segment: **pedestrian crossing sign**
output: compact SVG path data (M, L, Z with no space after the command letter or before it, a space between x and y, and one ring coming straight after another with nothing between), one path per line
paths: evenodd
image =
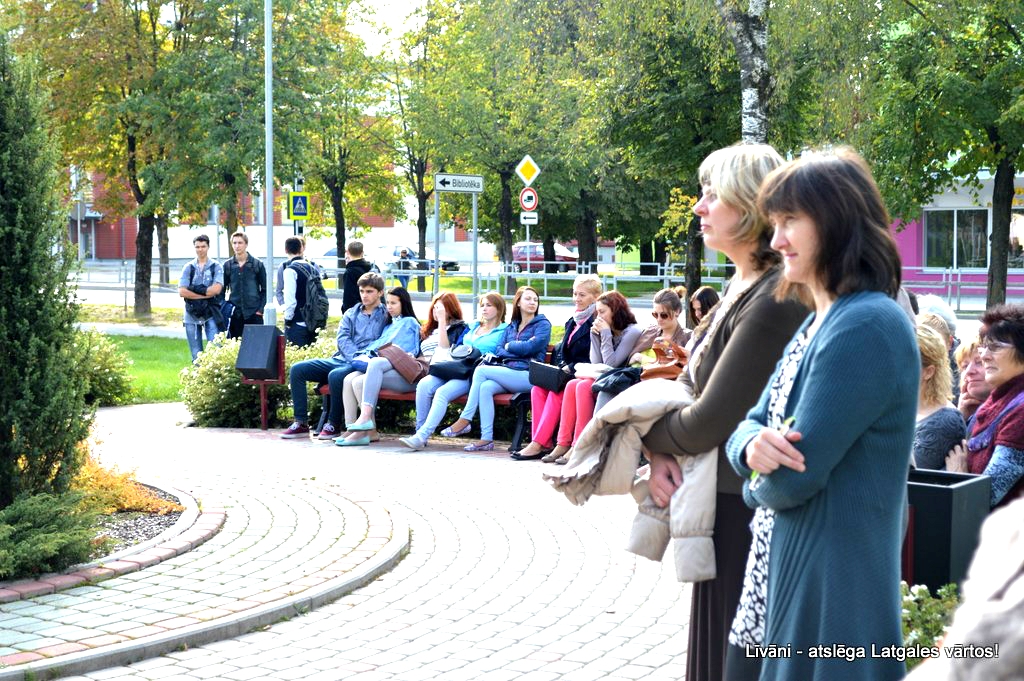
M288 211L288 216L290 220L307 220L309 216L309 208L310 194L303 192L293 192L289 194Z

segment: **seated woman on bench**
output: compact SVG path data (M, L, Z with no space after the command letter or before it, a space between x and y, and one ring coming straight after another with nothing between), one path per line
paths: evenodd
M484 360L474 371L467 402L457 421L441 432L442 436L449 437L464 435L470 432L472 419L480 409L481 441L463 447L467 451L493 451L494 394L525 392L531 388L528 371L530 360L544 361L551 334L551 324L545 316L539 313L539 295L533 287L525 286L519 288L515 295L511 320L497 349L492 355L485 355Z
M350 392L355 393L354 383L357 378L362 378L362 388L359 392L362 398L361 412L355 422L346 423L348 434L335 439L336 446L367 445L378 436L375 428L374 415L377 400L381 387L408 392L414 388L393 367L387 358L376 356L377 349L390 343L416 357L420 351L420 324L416 317L408 291L400 286L387 292L386 303L388 319L380 338L352 361L357 368L364 361L366 365L365 371L351 373L345 377L342 393L344 398Z
M469 392L472 375L471 369L467 377L446 379L433 375L426 376L416 385L416 408L417 430L413 435L399 440L412 450L423 449L446 414L449 403ZM506 302L498 292L483 293L479 299L478 318L453 345L464 345L479 350L482 355L495 352L503 338L507 326L505 322ZM432 311L437 315L439 325L447 324L447 310L435 306Z

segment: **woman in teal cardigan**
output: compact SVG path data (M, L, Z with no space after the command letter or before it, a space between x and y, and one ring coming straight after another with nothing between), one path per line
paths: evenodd
M906 670L896 655L901 644L900 556L908 470L915 423L920 363L914 332L907 316L892 299L899 287L900 265L886 210L866 164L849 149L832 153L807 155L771 173L760 190L758 206L776 228L771 245L783 255L785 273L778 295L798 294L814 311L791 341L758 402L727 443L731 466L744 478L744 499L756 510L752 527L754 538L740 603L730 635L726 678L772 680L901 679ZM754 645L782 657L750 658Z

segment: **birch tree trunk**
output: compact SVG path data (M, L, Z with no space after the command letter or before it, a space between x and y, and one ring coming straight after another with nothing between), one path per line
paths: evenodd
M768 6L767 0L751 0L746 12L741 11L734 3L727 0L715 0L716 7L734 47L740 67L741 97L741 136L743 141L749 143L767 143L767 105L772 89L773 81L767 58L767 33L765 18Z

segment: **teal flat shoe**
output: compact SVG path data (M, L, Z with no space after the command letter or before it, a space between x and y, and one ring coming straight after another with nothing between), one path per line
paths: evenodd
M355 440L347 440L344 438L339 438L335 440L336 446L355 446L370 445L370 439L368 435Z
M362 431L370 431L375 429L375 422L372 420L362 424L346 424L346 429L349 431L353 431L357 432Z

